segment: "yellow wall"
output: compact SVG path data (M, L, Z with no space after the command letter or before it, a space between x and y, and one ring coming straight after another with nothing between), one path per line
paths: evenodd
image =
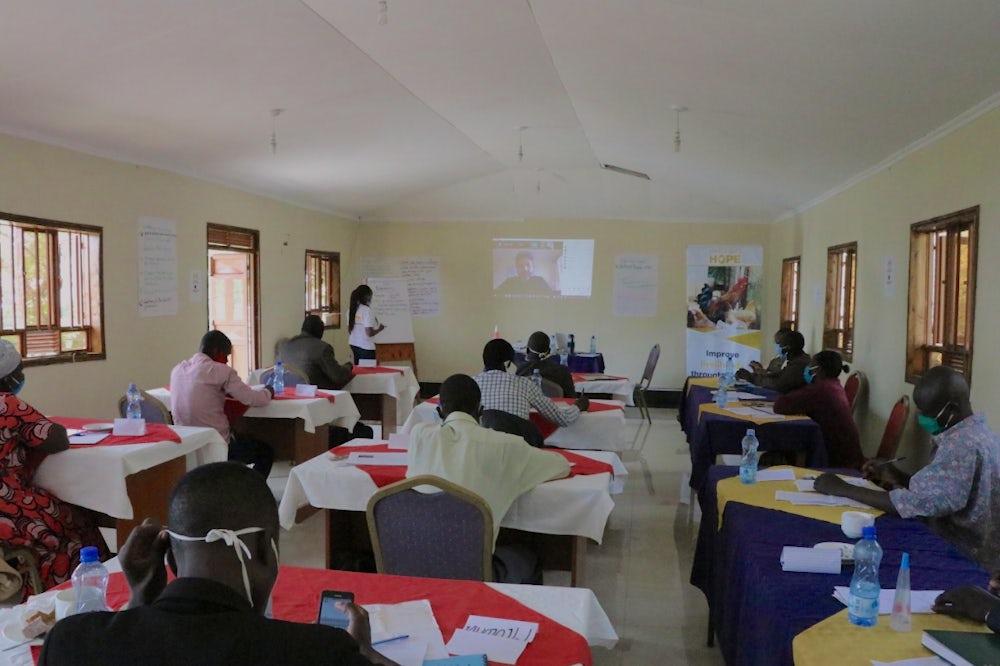
M994 427L1000 427L1000 413L996 397L1000 388L1000 364L992 338L1000 328L1000 317L994 290L1000 279L1000 110L993 110L831 199L802 213L795 219L771 226L771 260L802 253L801 328L810 351L821 348L824 305L814 303L815 287L825 285L826 250L830 245L858 241L857 293L854 368L867 372L871 387L867 413L860 418L866 454L873 455L892 404L904 393L911 394L912 386L904 382L905 349L907 322L909 227L913 223L976 205L980 205L980 228L972 391L974 407L992 417ZM910 426L900 452L912 454L912 465L928 458L927 439L913 425L913 409ZM897 285L891 298L884 295L882 284L886 254L895 257ZM768 290L770 311L777 307L778 291ZM779 279L779 267L772 263L767 278Z
M187 293L190 271L206 269L206 222L211 222L260 230L262 363L270 363L275 340L298 331L304 312L303 274L305 249L341 251L343 261L349 263L357 232L357 224L246 193L171 173L90 156L0 134L0 211L103 227L104 294L107 360L28 368L24 398L49 414L111 417L116 410L117 400L131 380L145 388L166 385L172 365L197 351L199 339L207 329L207 304L191 302ZM165 218L177 221L178 243L179 313L175 316L140 318L137 313L138 287L138 219L141 215ZM328 332L326 337L339 351L346 350L346 331Z
M441 316L413 319L419 375L422 381L441 381L454 372L475 373L481 370L481 350L497 324L502 336L513 342L526 339L535 330L575 333L579 350L587 350L590 336L596 334L609 372L639 379L651 346L660 342L661 358L651 385L655 387L680 388L685 375L686 246L696 244L766 244L770 230L767 224L665 223L578 220L495 223L364 223L358 256L437 256L441 258ZM589 300L493 299L491 239L504 238L591 238L596 241L592 296ZM614 318L612 292L615 255L621 254L655 254L659 259L659 290L655 318Z

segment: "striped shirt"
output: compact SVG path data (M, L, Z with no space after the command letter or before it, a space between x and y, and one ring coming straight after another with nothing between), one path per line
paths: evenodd
M544 395L541 389L530 378L517 376L501 370L487 370L474 377L480 388L482 395L481 401L483 409L503 411L528 420L530 408L535 408L544 418L560 426L568 426L580 417L580 410L574 405L561 407Z

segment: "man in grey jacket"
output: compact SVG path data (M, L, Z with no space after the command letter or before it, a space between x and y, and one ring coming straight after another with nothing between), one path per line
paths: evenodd
M275 348L275 358L287 365L296 367L307 373L309 383L325 389L342 389L352 378L352 364L349 362L342 365L337 362L332 346L322 340L325 326L322 319L316 315L309 315L303 321L300 334L294 337L279 340Z

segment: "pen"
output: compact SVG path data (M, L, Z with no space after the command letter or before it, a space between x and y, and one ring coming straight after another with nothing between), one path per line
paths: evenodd
M879 467L897 462L901 461L906 460L907 456L899 456L883 462L877 464L876 466Z
M400 635L394 637L378 641L371 643L372 647L382 645L388 643L406 639L409 638L409 635Z

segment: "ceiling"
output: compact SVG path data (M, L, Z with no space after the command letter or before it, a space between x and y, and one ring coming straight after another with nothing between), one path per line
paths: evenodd
M991 0L387 0L383 25L378 0L5 0L0 6L0 131L239 187L300 205L364 220L496 220L552 218L770 221L801 208L965 114L1000 104L1000 2ZM599 168L605 162L649 174L649 182ZM680 115L681 151L674 151L675 104L689 108Z

